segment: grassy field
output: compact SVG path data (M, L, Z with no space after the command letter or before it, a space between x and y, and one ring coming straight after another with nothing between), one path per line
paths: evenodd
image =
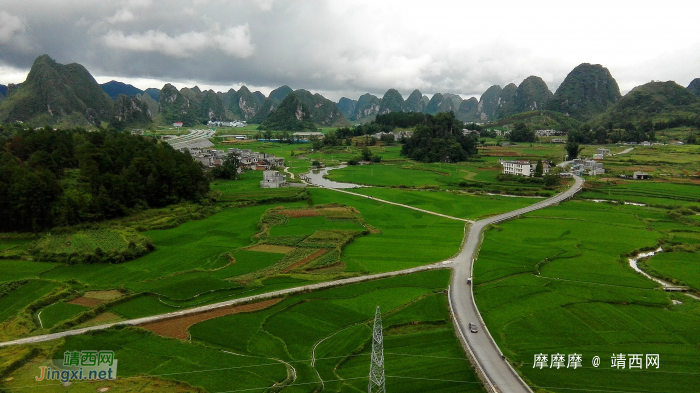
M687 206L696 206L700 207L700 184L696 184L688 182L682 184L660 181L639 181L612 180L608 181L594 181L587 184L584 192L580 194L581 197L592 199L605 199L620 200L648 204L672 205Z
M700 254L695 253L681 252L664 253L662 252L649 259L646 263L647 270L657 272L659 276L673 278L694 289L700 292Z
M44 262L38 262L22 260L0 260L0 282L27 279L37 279L44 272L49 270L57 266L61 266L61 264Z
M387 391L415 392L434 391L445 392L482 391L451 328L444 289L449 277L449 271L435 271L335 288L292 297L271 308L253 313L228 316L196 324L190 331L194 340L238 353L282 359L295 366L298 378L286 391L311 392L323 387L325 391L353 391L366 389L369 358L370 323L377 305L382 308L385 331L385 361L387 365ZM426 376L449 381L465 381L460 383L420 380ZM235 335L228 334L235 325Z
M338 392L362 391L366 388L369 363L368 350L375 307L380 306L383 313L385 339L384 343L388 390L406 392L479 392L483 390L465 356L450 324L445 291L450 275L449 271L441 270L362 283L293 296L270 308L254 312L231 315L202 322L190 328L191 342L167 339L134 327L113 329L76 336L45 343L0 349L0 366L0 370L17 359L24 359L22 366L3 377L0 388L11 390L36 383L44 391L52 392L64 387L52 381L34 382L33 378L46 359L61 358L64 351L90 349L113 350L119 363L118 375L121 380L96 383L74 382L69 389L80 392L105 387L125 391L144 391L144 379L148 379L152 390L182 391L199 386L211 392L232 391L267 391L277 383L283 392L313 392L319 390ZM291 367L295 369L296 379L290 384Z
M22 285L18 288L0 298L0 323L13 316L30 304L36 300L48 294L57 288L61 286L59 283L42 280L29 280L27 283Z
M623 255L643 247L654 247L668 236L670 229L657 230L649 224L659 222L672 223L663 209L574 201L552 208L528 214L524 218L500 224L486 234L474 271L476 301L489 329L501 348L530 384L554 392L566 392L571 390L640 391L648 392L691 391L700 383L700 375L695 372L700 365L700 304L686 296L659 291L655 283L633 272ZM612 369L612 353L635 354L660 354L662 368L650 370ZM534 355L539 354L583 354L582 369L533 368ZM592 366L593 355L602 359L599 369ZM681 300L684 304L672 305L671 298Z
M343 250L341 259L347 266L347 271L360 271L373 273L405 269L446 259L454 255L459 249L463 236L464 223L435 216L342 193L321 189L309 190L315 203L321 204L330 203L340 203L357 208L367 223L382 233L372 233L357 239Z
M43 328L49 329L58 323L75 316L80 313L88 309L88 307L63 302L59 302L48 306L40 311L41 312L40 317Z
M606 170L610 169L618 173L632 174L635 171L643 171L649 173L655 177L666 177L668 176L683 177L700 174L700 166L697 158L700 151L700 146L696 145L686 145L682 146L668 145L661 145L657 146L637 146L629 153L623 155L605 158L604 162ZM583 154L589 153L587 149Z

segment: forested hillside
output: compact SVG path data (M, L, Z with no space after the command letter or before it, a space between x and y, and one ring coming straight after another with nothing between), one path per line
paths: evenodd
M6 148L0 154L0 231L37 231L51 228L124 216L131 212L152 207L161 207L182 201L198 201L209 192L209 183L200 165L187 154L176 151L169 146L149 138L107 131L87 132L83 130L24 129L13 125L0 127L1 141Z

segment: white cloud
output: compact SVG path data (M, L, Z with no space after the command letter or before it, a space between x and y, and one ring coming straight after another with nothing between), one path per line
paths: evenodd
M216 26L212 30L204 32L188 32L175 36L171 36L161 31L151 30L146 32L127 35L120 31L110 31L103 38L106 45L112 48L140 52L159 52L169 56L182 58L191 57L197 52L207 49L212 49L220 51L227 55L243 58L250 57L254 51L254 46L251 41L249 28L247 24L222 29Z
M24 21L20 17L11 14L5 11L0 11L0 42L4 43L8 42L19 33L26 31L26 25Z
M108 22L113 24L117 23L130 22L136 20L136 16L128 9L125 7L117 11L114 16L108 18Z
M255 2L262 11L268 11L272 10L275 0L254 0Z

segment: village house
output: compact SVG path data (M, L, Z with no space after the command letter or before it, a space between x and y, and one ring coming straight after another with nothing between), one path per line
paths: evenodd
M511 161L499 160L500 163L503 167L503 174L509 174L527 177L531 177L534 176L536 170L537 162L531 162L527 160L515 160ZM549 162L543 161L543 175L548 174L551 167Z
M572 163L572 171L579 173L587 172L588 174L593 176L602 174L606 173L602 163L595 160L589 159L575 159Z
M263 179L260 183L260 188L279 188L288 186L285 175L281 174L277 171L271 170L265 170L263 173Z

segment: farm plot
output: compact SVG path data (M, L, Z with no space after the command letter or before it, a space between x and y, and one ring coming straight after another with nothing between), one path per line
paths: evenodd
M79 314L80 313L89 309L89 307L79 305L66 302L59 302L48 306L40 311L39 317L41 321L43 328L49 329L58 323L66 320Z
M44 262L37 262L21 260L6 260L2 259L0 262L0 282L5 282L29 279L36 279L43 273L57 266L61 266L60 264Z
M246 312L252 312L264 309L270 307L279 302L281 298L277 299L273 299L260 302L233 307L229 307L212 310L198 314L149 323L141 325L140 326L161 336L175 338L183 340L188 337L188 329L193 325L208 320L228 315Z
M452 330L444 291L449 277L449 271L433 271L329 289L291 297L268 309L252 313L232 315L199 323L190 329L192 340L219 347L238 353L279 358L293 364L297 371L297 380L288 388L282 391L312 392L324 386L327 391L366 389L366 377L369 364L368 350L375 307L380 305L385 322L385 356L387 367L387 389L404 392L446 392L483 391ZM422 380L430 375L452 382Z
M171 229L145 232L144 235L152 239L157 249L138 259L120 264L102 264L63 266L55 268L43 274L43 278L54 279L63 281L71 279L90 285L92 289L109 289L120 286L159 278L196 269L214 269L226 266L230 260L221 254L250 245L252 236L258 231L257 225L260 217L270 206L255 206L246 208L228 209L201 220L188 222Z
M377 231L356 239L344 248L340 258L347 266L347 271L375 273L409 268L447 259L458 251L462 241L464 227L463 223L364 198L322 189L309 190L314 201L321 204L330 203L338 203L354 207L359 211L365 222L373 227Z
M117 330L106 331L95 334L69 337L56 353L61 354L67 351L95 348L114 351L119 363L120 378L129 378L137 375L158 376L165 379L182 381L194 386L200 386L208 391L228 391L234 385L239 389L268 388L287 379L287 367L282 363L266 357L242 356L199 345L194 345L174 339L163 338L141 329L133 328L126 328Z
M687 183L685 184L676 184L668 182L654 181L617 181L615 182L597 183L586 189L580 194L582 198L599 199L608 199L629 201L648 204L669 205L694 206L700 206L700 185Z
M628 266L625 254L643 247L654 247L667 234L650 229L645 220L660 216L663 210L599 204L588 202L569 202L554 208L528 214L521 219L503 223L487 232L474 270L475 298L490 331L502 350L535 390L539 388L554 392L576 389L650 392L689 391L700 382L700 377L695 371L700 365L700 313L697 302L684 296L683 305L672 305L669 295L658 289L656 284L636 273ZM660 370L615 369L611 367L611 353L636 354L660 354L663 364ZM534 356L544 354L583 354L583 367L573 370L534 366ZM594 355L602 359L599 369L592 366ZM610 215L607 223L602 215Z
M700 254L689 252L676 252L666 253L662 252L650 258L645 264L645 270L656 275L666 278L672 278L689 286L697 291L700 291Z
M382 199L460 218L475 219L518 209L538 202L540 199L517 197L489 196L478 196L454 192L436 191L415 191L392 188L373 188L369 187L356 189L352 191Z
M59 283L41 280L30 280L26 283L21 285L10 292L0 297L0 323L13 316L30 304L50 293L55 289L61 287Z

